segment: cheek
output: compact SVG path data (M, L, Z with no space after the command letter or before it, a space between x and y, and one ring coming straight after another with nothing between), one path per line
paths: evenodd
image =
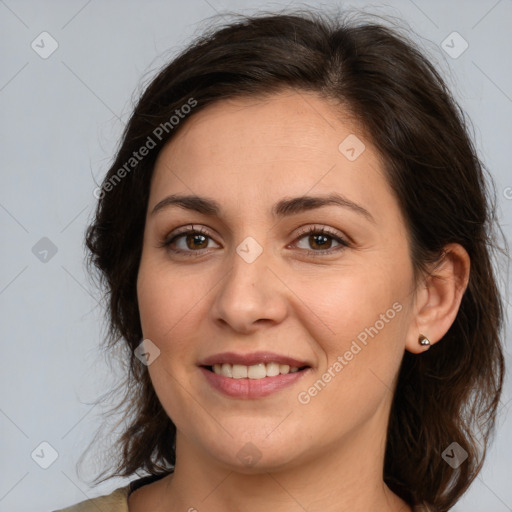
M184 363L193 362L195 355L194 348L190 342L191 337L197 330L197 321L194 317L202 291L198 292L198 288L190 278L178 273L170 273L168 266L148 258L142 260L137 283L137 291L142 329L144 338L150 339L160 350L158 358L148 366L149 375L156 393L167 414L178 428L185 428L197 412L190 406L188 388L193 365Z
M314 275L302 274L300 278L289 276L287 282L306 307L301 310L304 314L299 320L309 319L310 328L327 340L332 340L333 348L341 341L355 338L361 332L378 322L377 327L379 331L387 330L391 322L397 324L394 320L398 313L399 306L393 307L394 302L401 303L405 288L405 277L392 277L393 271L375 266L358 264L360 265L348 265L324 272L316 271ZM386 315L384 320L380 320L380 314Z
M205 282L191 276L173 271L164 263L148 259L142 260L137 283L137 292L141 322L144 336L149 338L157 343L165 346L174 333L186 326L198 306L207 293L208 288Z
M303 276L301 286L297 288L299 296L305 297L308 308L303 310L305 314L300 320L303 325L308 325L311 334L321 348L320 362L321 381L312 392L325 394L322 400L345 407L357 407L359 399L379 401L391 387L404 352L406 316L405 292L408 276L399 274L395 269L366 265L363 272L355 266L339 270L337 279L333 281L332 274L318 277L314 281Z

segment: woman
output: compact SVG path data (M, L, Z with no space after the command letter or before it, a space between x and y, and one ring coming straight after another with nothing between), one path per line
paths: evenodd
M164 68L146 89L128 124L116 159L97 194L99 201L95 219L86 236L92 262L101 272L110 297L111 346L123 339L130 352L130 372L125 401L130 422L120 440L118 465L109 476L150 475L108 495L71 507L66 511L295 510L407 512L450 510L480 471L487 441L493 429L504 376L501 344L502 306L490 260L494 238L493 213L483 170L466 129L464 118L437 72L413 44L397 33L377 24L352 22L309 13L248 17L205 35Z

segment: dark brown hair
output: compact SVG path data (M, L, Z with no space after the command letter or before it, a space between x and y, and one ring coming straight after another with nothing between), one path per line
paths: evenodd
M313 92L344 107L361 123L382 157L387 177L406 220L415 278L429 271L450 242L461 244L471 257L470 280L455 321L444 337L421 357L406 352L401 365L389 422L383 479L394 492L411 504L427 501L443 512L453 506L480 471L494 426L503 380L504 364L500 340L503 323L503 308L491 257L498 248L494 203L484 171L468 132L466 120L438 72L418 48L398 30L373 21L357 21L341 15L302 11L246 16L205 32L159 72L143 93L125 129L117 155L101 186L94 222L87 228L86 243L91 253L89 263L99 269L109 307L109 335L106 346L111 348L123 339L128 362L124 397L126 426L116 446L118 461L110 476L129 476L141 470L156 475L173 470L175 428L158 400L146 369L132 352L142 340L136 288L151 177L158 153L196 112L215 102L234 97L272 94L284 89ZM467 460L455 470L441 458L442 451L455 441L469 454ZM134 151L151 146L145 157L134 161ZM178 124L170 119L181 113Z

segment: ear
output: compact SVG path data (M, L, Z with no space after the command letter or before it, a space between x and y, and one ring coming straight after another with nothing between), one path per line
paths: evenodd
M461 301L469 280L470 266L470 258L465 249L459 244L452 243L445 246L440 260L433 268L430 275L425 276L423 281L419 283L415 293L414 316L408 333L405 347L409 352L416 353L424 352L429 347L420 345L418 339L420 334L426 336L432 345L439 341L446 333L454 322L460 306Z

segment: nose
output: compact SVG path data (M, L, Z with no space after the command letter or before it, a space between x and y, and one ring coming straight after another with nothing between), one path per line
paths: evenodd
M234 250L229 263L230 269L220 283L217 289L211 312L215 322L225 327L228 326L239 333L248 334L260 328L263 324L276 325L283 321L287 314L288 302L286 298L286 287L272 267L270 251L264 251L253 261L249 258L244 258L243 252L238 253Z

